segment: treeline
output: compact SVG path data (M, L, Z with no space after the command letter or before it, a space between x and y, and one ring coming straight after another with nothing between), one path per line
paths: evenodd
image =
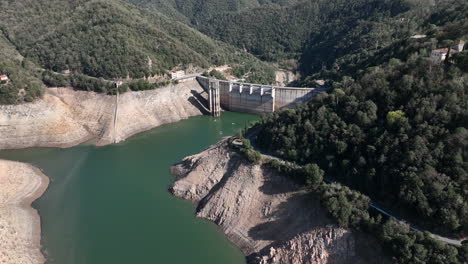
M220 72L214 69L210 71L208 71L210 72L206 71L201 75L205 77L210 77L221 80L227 80L225 76Z
M339 226L346 228L351 228L363 231L376 237L382 247L393 260L397 263L405 263L412 264L416 263L459 264L465 264L468 260L468 244L457 247L435 239L431 237L430 233L412 230L409 225L398 221L393 218L380 215L380 212L370 208L370 198L363 194L338 183L325 183L323 179L324 172L317 164L308 164L304 166L298 166L297 164L280 162L274 159L262 165L290 178L296 183L307 187L311 193L318 195L323 207L330 217L336 221Z
M273 84L275 80L275 68L258 63L245 63L233 65L231 71L232 75L238 78L242 79L246 82L250 83L267 84Z
M8 80L4 81L0 81L0 104L15 104L27 102L30 102L39 97L42 96L44 90L44 86L41 81L40 75L37 71L37 66L33 64L30 60L23 58L12 44L4 36L0 30L0 75L7 75Z
M115 83L101 78L96 78L80 74L75 74L67 75L61 74L46 70L42 74L42 81L49 87L72 87L77 90L90 91L101 93L112 94L116 94L117 90L117 87ZM127 90L122 90L119 92L124 92Z
M263 165L267 168L272 169L288 177L297 184L302 185L306 185L310 187L316 187L320 185L323 181L324 173L322 169L316 164L309 163L303 166L299 166L293 163L287 163L272 159Z
M382 245L385 251L398 263L431 263L444 264L448 263L455 264L462 264L468 262L468 245L464 245L460 247L453 246L441 241L436 241L430 234L412 230L409 225L401 223L392 218L385 217L386 221L378 214L369 211L370 199L364 195L339 184L322 184L318 190L322 204L331 217L337 221L340 226L362 230L370 233L374 235Z
M170 85L173 81L162 81L150 83L147 80L141 79L127 81L118 87L117 82L106 80L102 78L97 78L79 74L71 74L69 75L61 74L46 70L42 74L42 81L49 87L72 87L77 90L90 91L109 94L123 93L129 91L139 91L150 90Z
M44 87L40 79L35 76L32 67L35 67L26 60L22 62L0 62L0 75L7 75L8 79L9 80L0 82L0 104L15 104L27 102L31 102L38 97L42 96Z
M126 91L130 91L128 90L135 91L139 91L150 90L170 85L174 81L161 81L153 83L151 83L145 80L141 79L140 80L136 80L125 83L121 86L119 90Z

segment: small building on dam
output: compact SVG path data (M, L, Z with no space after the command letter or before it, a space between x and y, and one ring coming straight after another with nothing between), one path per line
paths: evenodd
M307 101L320 92L326 91L326 88L307 88L285 87L278 87L269 85L253 84L219 80L201 76L197 76L197 79L200 84L209 95L209 104L211 113L216 116L220 115L221 108L230 111L252 113L271 113L281 108L294 106L296 104Z

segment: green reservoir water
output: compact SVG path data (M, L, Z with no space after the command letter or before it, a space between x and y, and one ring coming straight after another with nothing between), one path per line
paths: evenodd
M163 126L142 134L135 136L120 144L102 147L87 145L66 149L54 149L46 148L4 151L0 151L0 158L28 162L42 169L46 175L50 177L51 182L45 194L32 205L38 209L41 216L43 249L49 264L142 264L146 263L191 264L234 264L245 263L242 253L228 241L213 223L194 217L194 208L190 201L186 201L173 197L167 190L173 179L169 172L170 166L178 162L184 157L201 151L221 138L238 132L247 122L258 119L258 116L226 112L219 118L203 116Z

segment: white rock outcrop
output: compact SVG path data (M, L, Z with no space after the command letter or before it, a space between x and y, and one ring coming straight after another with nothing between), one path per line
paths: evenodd
M69 88L49 88L43 98L31 103L16 105L0 105L0 149L14 149L32 147L69 147L93 139L97 145L103 145L120 142L135 134L167 123L174 122L194 116L203 114L194 94L203 94L203 90L197 81L187 81L179 84L147 91L133 92L128 92L118 96L114 96L82 91L75 91Z

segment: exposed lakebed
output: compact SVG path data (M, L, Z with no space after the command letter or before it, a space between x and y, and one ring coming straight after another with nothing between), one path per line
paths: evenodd
M123 263L245 263L244 257L240 251L225 238L215 225L205 220L194 218L194 206L189 202L173 197L166 189L174 180L169 171L169 167L186 156L197 153L220 139L238 132L247 122L260 118L257 116L226 112L219 118L202 116L159 127L143 134L131 138L121 144L99 147L84 145L67 149L46 148L0 151L0 158L28 162L42 169L45 174L50 177L51 182L45 194L32 205L40 211L42 230L42 245L49 264L65 264L84 263L88 264Z

